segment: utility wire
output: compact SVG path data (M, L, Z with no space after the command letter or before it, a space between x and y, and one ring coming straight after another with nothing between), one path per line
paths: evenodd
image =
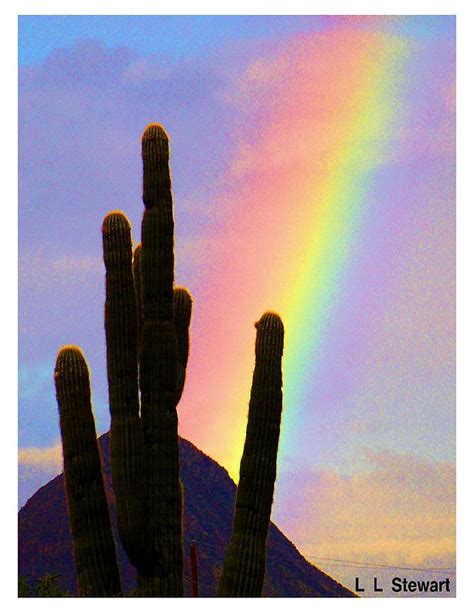
M361 562L339 559L327 558L311 555L305 555L305 557L323 561L342 563L341 566L345 564L349 566L364 568L377 568L386 569L405 570L429 572L434 572L451 574L455 574L456 570L452 567L448 568L422 567L406 567L373 563Z
M350 560L329 558L317 556L309 554L302 554L304 557L313 559L324 562L332 562L336 564L326 564L329 566L349 567L362 568L376 568L392 570L406 570L424 572L442 573L449 574L456 574L456 569L453 567L446 568L432 567L407 567L364 562ZM216 547L215 543L202 541L195 539L193 539L196 543L207 546Z

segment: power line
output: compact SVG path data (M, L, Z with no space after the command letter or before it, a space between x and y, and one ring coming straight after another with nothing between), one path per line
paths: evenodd
M361 562L350 560L327 558L306 554L305 557L322 561L337 562L341 566L345 565L354 567L365 568L378 568L385 569L406 570L441 573L451 574L455 574L456 570L452 567L448 568L422 567L406 567L373 563Z
M331 562L336 564L326 564L329 566L333 566L359 568L376 568L392 570L406 570L422 572L442 573L449 574L456 574L456 570L455 567L442 568L436 567L407 567L374 563L363 562L351 560L329 558L308 554L304 554L304 557L326 562ZM201 541L197 539L193 539L196 543L216 548L216 543Z

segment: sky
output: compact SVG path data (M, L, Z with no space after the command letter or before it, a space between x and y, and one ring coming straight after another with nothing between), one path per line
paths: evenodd
M179 409L180 433L224 466L236 481L244 436L253 363L255 323L268 308L279 312L285 324L284 405L273 519L309 559L353 589L354 568L334 560L407 567L453 568L455 561L455 21L453 17L197 17L37 16L19 18L19 505L61 470L61 446L52 372L57 352L62 344L80 344L90 364L97 430L104 433L109 427L103 322L104 284L100 229L104 215L119 208L129 216L137 244L142 211L140 137L147 123L158 120L169 132L176 229L176 282L190 288L194 302L186 386Z

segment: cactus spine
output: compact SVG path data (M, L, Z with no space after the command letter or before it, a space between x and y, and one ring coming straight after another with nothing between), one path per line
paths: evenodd
M91 403L89 373L86 362L79 348L72 346L61 348L58 354L54 373L64 454L64 468L67 500L74 547L74 554L80 596L109 596L120 595L121 589L115 551L115 544L111 530L109 512L104 487Z
M256 349L256 360L249 406L248 422L245 444L240 467L240 477L237 493L232 535L225 559L217 591L217 596L248 597L257 597L261 595L265 571L266 541L273 497L282 405L282 380L281 363L283 348L284 327L277 314L265 313L257 324Z

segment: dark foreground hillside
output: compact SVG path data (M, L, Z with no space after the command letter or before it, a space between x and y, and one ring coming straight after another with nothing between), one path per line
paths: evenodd
M185 493L185 593L189 596L189 546L192 539L197 541L200 596L214 596L216 584L231 531L234 499L236 487L225 470L186 440L180 439L181 472ZM50 573L60 573L59 585L71 593L76 593L75 573L62 474L40 488L19 511L19 575L33 580ZM267 571L263 595L273 597L352 597L352 593L320 570L308 563L275 525L271 524L269 533ZM99 439L106 478L106 485L116 539L119 543L115 522L115 512L109 460L109 437L106 433ZM119 544L117 551L124 588L128 592L134 587L135 574Z

